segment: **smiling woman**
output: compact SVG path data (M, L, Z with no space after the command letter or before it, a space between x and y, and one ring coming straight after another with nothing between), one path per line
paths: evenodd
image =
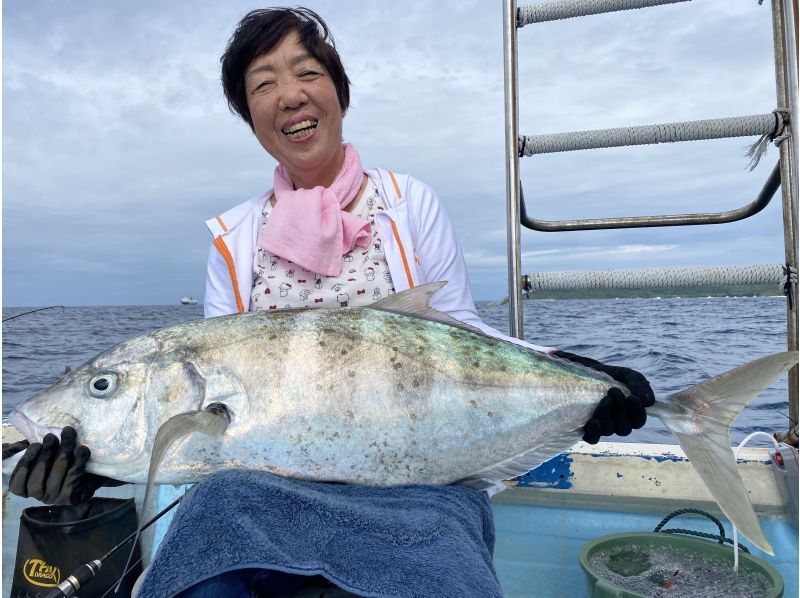
M277 161L273 188L206 222L212 235L204 308L206 317L247 311L274 310L290 307L336 307L365 305L394 293L425 283L445 280L449 283L433 297L432 306L491 335L512 340L480 321L476 313L460 245L435 193L424 182L383 169L364 169L354 145L343 142L343 120L350 103L350 82L326 24L314 11L300 8L255 10L247 14L238 25L221 60L223 89L231 110L246 121L264 149Z

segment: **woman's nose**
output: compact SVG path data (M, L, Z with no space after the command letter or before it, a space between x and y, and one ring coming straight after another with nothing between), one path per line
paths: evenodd
M281 91L279 103L279 108L283 110L292 110L303 106L307 101L307 97L301 83L297 82L292 82L281 85Z

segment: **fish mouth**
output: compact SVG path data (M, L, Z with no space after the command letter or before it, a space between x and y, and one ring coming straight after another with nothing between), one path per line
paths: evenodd
M23 434L30 443L41 442L45 435L52 432L55 436L59 437L64 426L69 425L75 426L78 422L73 417L69 416L70 419L74 420L74 423L65 423L62 427L52 426L44 426L35 422L23 413L19 411L15 410L8 416L8 422Z
M92 473L107 474L98 467L107 466L119 467L120 462L113 459L109 459L99 447L82 438L78 420L69 414L58 414L64 420L62 424L54 426L47 426L39 424L20 411L14 410L7 418L8 423L15 428L31 443L40 443L46 434L53 433L59 440L64 426L72 426L78 433L78 443L89 449L92 454L90 464ZM147 459L144 446L135 456L125 455L121 463L131 463L136 464ZM114 477L116 471L111 471L108 477Z

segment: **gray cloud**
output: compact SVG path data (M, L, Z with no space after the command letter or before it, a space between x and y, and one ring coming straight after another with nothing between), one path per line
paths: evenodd
M237 20L254 5L242 2L83 1L79 4L40 0L4 5L3 100L3 300L6 305L174 303L183 294L202 296L209 238L202 221L269 187L275 163L227 109L218 82L219 57ZM437 189L461 239L478 299L505 296L505 197L501 4L477 0L446 4L419 0L399 3L321 0L306 2L330 23L353 84L352 106L345 120L345 137L359 148L364 162L414 174ZM520 32L520 120L522 133L542 133L770 112L775 106L769 7L711 0L525 27ZM773 147L755 173L746 173L742 149L752 138L539 156L522 161L522 177L530 212L545 219L722 210L749 203L759 190L778 154ZM783 261L779 205L772 205L751 221L725 226L678 229L545 234L523 231L523 265L528 271L725 263L770 263Z

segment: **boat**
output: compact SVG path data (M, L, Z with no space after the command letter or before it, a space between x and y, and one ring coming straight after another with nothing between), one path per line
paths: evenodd
M581 596L594 595L579 564L580 547L598 537L625 531L651 531L672 511L685 508L700 509L720 517L720 511L678 446L611 442L590 445L580 442L571 450L548 461L526 475L505 483L508 489L492 498L496 532L494 564L505 595L511 598ZM778 448L742 448L738 466L765 534L775 550L774 558L752 547L751 551L777 569L785 582L784 597L798 597L798 503L797 492L798 466L797 429L776 431ZM553 230L554 223L529 219L522 200L518 164L519 139L516 118L516 34L521 27L536 21L537 7L547 6L551 16L560 10L572 12L554 18L589 16L589 11L602 12L598 3L546 2L519 8L514 0L503 0L506 83L506 134L509 291L508 302L512 335L522 338L523 327L521 305L522 293L561 283L550 278L523 274L520 267L520 223L526 223L539 230ZM795 106L787 99L793 88L783 80L793 71L785 65L796 65L792 27L783 25L791 22L791 1L773 0L778 70L779 106ZM762 193L769 201L783 178L782 198L788 214L796 213L797 191L788 149L781 146L781 160ZM698 223L696 214L681 218L653 216L600 221L581 220L559 224L564 231L634 225L645 226ZM6 494L3 512L3 560L14 563L18 520L22 509L37 502ZM797 350L797 280L786 274L790 350ZM172 518L169 512L142 536L145 561L151 559ZM183 494L187 487L160 486L144 510L152 515ZM100 489L99 495L143 499L143 487L127 486ZM657 5L657 0L609 1L602 10L608 11ZM787 269L797 269L795 227L787 225ZM790 417L798 419L796 367L789 383ZM719 221L758 211L755 205L734 214L711 215ZM13 566L3 569L4 596L8 595ZM770 281L783 275L780 268L769 267L761 275ZM4 427L4 441L13 441L14 430ZM721 521L728 538L734 534L729 522ZM700 280L708 274L696 270L689 274ZM651 273L639 272L640 284ZM574 273L568 273L567 281L581 278ZM738 271L731 269L725 274L735 277ZM621 596L610 589L606 596ZM692 527L684 521L679 527Z
M191 297L185 296L180 298L180 303L183 305L195 305L199 302L198 301Z

